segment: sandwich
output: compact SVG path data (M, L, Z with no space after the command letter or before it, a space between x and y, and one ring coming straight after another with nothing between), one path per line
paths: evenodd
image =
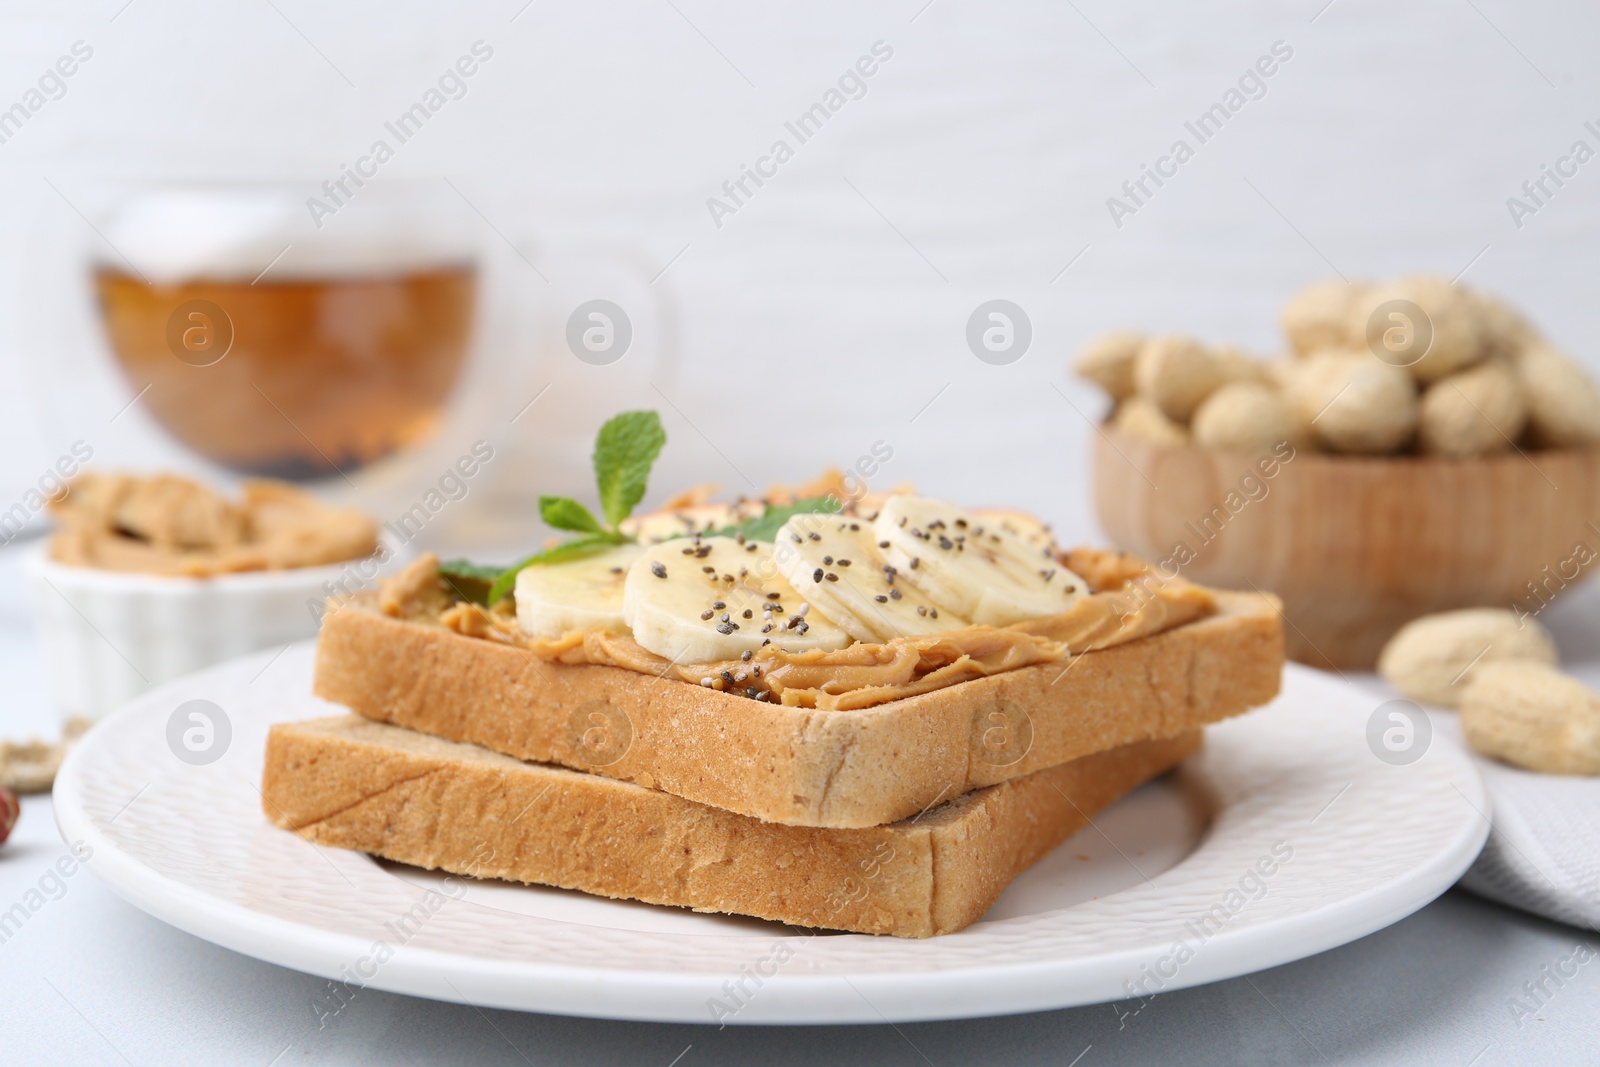
M399 575L330 607L318 638L315 691L354 715L273 728L262 795L269 818L311 840L427 867L815 927L916 937L953 932L979 917L1014 878L1121 795L1174 766L1199 747L1202 728L1273 698L1283 661L1281 620L1273 597L1206 590L1117 552L1057 549L1047 527L1018 512L963 509L907 491L868 495L839 479L719 505L698 490L634 518L664 436L652 412L628 412L603 427L594 454L603 519L572 499L541 497L541 516L573 535L507 568L421 557Z

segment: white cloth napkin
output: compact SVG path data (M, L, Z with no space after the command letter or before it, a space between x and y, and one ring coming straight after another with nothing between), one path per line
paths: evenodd
M1481 855L1458 884L1486 898L1561 922L1592 929L1600 929L1600 778L1535 774L1487 759L1477 758L1492 801L1493 830Z

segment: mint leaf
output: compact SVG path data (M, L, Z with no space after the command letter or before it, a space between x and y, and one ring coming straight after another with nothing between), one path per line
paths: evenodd
M762 515L723 529L705 532L702 536L716 536L735 537L742 533L747 541L775 542L777 532L791 517L801 514L821 513L830 514L839 512L843 506L835 496L820 496L795 501L791 504L778 506L768 505Z
M655 411L634 411L619 414L603 425L597 437L593 458L602 511L607 521L613 528L626 519L645 494L649 472L667 438Z
M444 577L492 581L507 568L501 565L484 565L474 564L464 559L458 559L442 562L439 566L439 573Z
M439 565L439 575L461 599L486 606L488 594L496 578L506 569L502 566L473 564L463 558L444 562Z
M530 565L551 564L584 557L618 544L613 534L602 533L573 538L530 556L507 568L496 576L486 596L486 604L492 606L511 592L519 572Z
M541 495L538 503L541 518L550 526L558 529L588 533L602 533L603 528L597 519L579 502L570 498Z

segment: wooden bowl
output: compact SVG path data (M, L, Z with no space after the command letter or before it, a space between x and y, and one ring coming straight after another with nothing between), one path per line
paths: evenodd
M1275 592L1283 598L1289 656L1319 667L1371 669L1383 645L1402 624L1426 613L1471 606L1511 608L1532 614L1600 565L1600 449L1517 452L1466 460L1411 456L1375 458L1284 451L1290 459L1153 444L1104 427L1096 438L1093 493L1101 524L1114 543L1203 585Z

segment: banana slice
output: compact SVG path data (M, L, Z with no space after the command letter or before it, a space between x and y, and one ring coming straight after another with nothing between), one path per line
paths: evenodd
M759 500L742 500L736 503L707 503L684 506L633 517L624 521L621 526L622 531L637 537L642 544L653 544L728 527L758 516L764 511L765 505Z
M779 531L772 551L779 568L792 585L859 641L875 641L940 632L969 626L969 620L929 599L884 560L874 542L871 523L863 519L831 514L805 514L792 517Z
M979 520L980 526L998 526L1001 530L1015 534L1030 548L1054 548L1054 537L1049 527L1030 513L1011 509L997 508L980 508L971 510L970 518Z
M680 539L645 548L628 571L623 590L623 615L637 642L650 651L679 663L708 663L733 659L769 644L788 650L839 649L850 645L852 636L803 600L777 570L770 545L752 541L742 544L730 538L711 538L695 541Z
M619 632L626 630L622 609L624 580L630 566L643 550L638 545L622 545L594 555L566 562L547 565L535 564L520 570L515 583L515 600L518 625L523 632L538 637L557 637L576 630L603 629Z
M1059 614L1087 591L1083 580L1058 562L1049 544L1029 543L1029 536L1013 521L994 521L973 516L944 502L902 494L886 501L872 527L878 542L888 542L883 551L888 562L899 568L901 577L917 587L942 609L969 617L974 623L999 626Z

